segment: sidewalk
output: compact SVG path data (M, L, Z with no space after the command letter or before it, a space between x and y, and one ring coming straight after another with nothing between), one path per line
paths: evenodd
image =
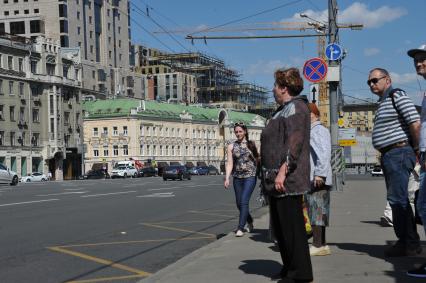
M426 261L426 248L424 244L423 252L420 257L384 258L383 254L386 243L396 240L393 229L380 226L379 220L385 205L385 196L384 179L366 180L348 181L343 192L332 192L331 225L327 231L328 242L332 251L332 255L312 258L314 273L314 282L319 283L374 283L399 283L426 282L426 279L418 279L407 277L404 272L414 265ZM269 216L265 207L264 215L255 220L255 231L240 238L236 238L232 233L198 250L140 282L183 283L243 282L245 283L270 282L270 277L279 272L281 265L280 256L275 247L268 239L268 233ZM423 227L418 226L418 231L423 241L424 237Z

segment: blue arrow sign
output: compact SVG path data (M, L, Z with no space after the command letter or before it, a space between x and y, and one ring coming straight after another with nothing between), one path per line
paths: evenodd
M342 50L341 46L335 43L331 43L333 44L330 44L326 47L325 54L328 59L332 61L339 60L342 56Z

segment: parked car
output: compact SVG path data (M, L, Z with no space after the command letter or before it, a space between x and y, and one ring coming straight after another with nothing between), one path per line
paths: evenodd
M5 165L0 164L0 183L5 184L9 184L13 186L15 186L17 185L19 181L17 173L11 170L4 166Z
M376 168L375 166L371 172L371 174L373 177L378 176L382 176L384 175L383 172L382 168L380 166L376 166Z
M185 166L179 165L171 165L173 166L168 166L164 169L163 174L163 180L165 181L168 179L173 179L173 180L177 179L182 180L185 178L189 180L191 180L191 176Z
M188 172L192 175L198 175L197 167L190 167L192 168L187 168Z
M138 172L138 177L145 177L156 176L157 172L154 167L147 167L140 169Z
M48 178L45 174L38 172L34 172L26 176L21 177L21 182L43 182L48 180Z
M136 178L138 174L137 170L134 166L128 165L119 165L113 169L111 173L111 177L112 179L117 178L124 178L131 177Z
M82 179L109 179L110 177L110 176L107 171L106 173L104 170L99 169L97 170L89 170L85 175L84 174Z
M207 173L210 175L219 175L220 173L218 169L214 166L213 165L209 165L208 168L209 172Z
M197 166L197 175L208 175L209 173L209 167L205 166Z

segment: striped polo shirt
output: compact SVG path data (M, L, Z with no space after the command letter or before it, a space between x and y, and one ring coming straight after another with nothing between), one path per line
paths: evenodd
M378 101L378 108L375 115L372 137L373 146L378 150L382 149L387 146L404 141L411 141L409 127L410 124L420 120L419 114L411 100L404 91L397 91L393 94L396 107L397 107L402 117L399 117L398 113L393 106L391 97L389 95L392 89L391 85L385 92Z

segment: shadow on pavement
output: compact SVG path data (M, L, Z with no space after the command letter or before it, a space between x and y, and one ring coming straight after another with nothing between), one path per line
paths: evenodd
M250 235L250 239L257 242L270 243L271 243L269 231L269 229L256 229L256 227Z
M406 275L406 271L413 268L414 266L425 262L426 260L422 255L410 257L384 257L384 252L385 248L393 243L389 242L388 241L387 245L374 245L354 243L329 243L329 245L333 245L337 247L342 250L353 251L364 254L368 254L369 256L381 259L390 263L393 265L393 271L383 271L384 274L395 279L395 283L423 282L425 282L425 279L419 279L410 277Z
M279 262L272 260L268 260L260 259L258 260L254 259L252 260L243 260L242 262L243 264L239 266L239 269L243 271L244 273L249 274L254 274L270 278L277 274L281 271L282 266Z
M383 227L383 226L380 221L360 221L361 223L372 224Z

